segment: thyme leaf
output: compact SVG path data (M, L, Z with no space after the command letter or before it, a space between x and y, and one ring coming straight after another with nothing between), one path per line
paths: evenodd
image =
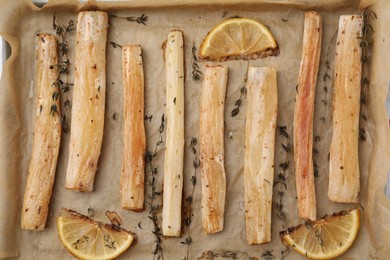
M279 134L283 136L288 139L289 137L288 133L287 132L287 128L284 124L284 126L278 126Z
M92 205L89 205L87 211L89 217L92 218L94 217L94 211L91 206Z
M56 113L58 113L58 109L56 104L53 104L50 109L50 113L53 117L55 114Z
M65 134L66 133L68 132L68 128L69 128L68 124L66 120L66 115L62 115L61 118L61 122L62 130Z

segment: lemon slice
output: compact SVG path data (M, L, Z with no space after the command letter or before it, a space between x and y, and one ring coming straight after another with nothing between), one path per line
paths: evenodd
M59 237L66 248L75 256L80 259L86 259L90 260L95 259L113 259L117 257L130 247L136 235L118 226L103 223L95 221L88 217L71 210L63 209L61 215L58 219L57 224Z
M346 252L351 246L355 240L360 226L360 212L358 208L350 211L344 211L336 213L331 216L327 216L322 219L305 223L280 232L280 236L284 244L292 246L299 253L311 259L332 259Z
M278 45L272 34L265 25L253 19L245 18L234 18L226 20L213 28L208 34L201 45L199 52L199 57L201 60L220 61L235 59L253 59L262 58L268 56L277 56L279 53Z

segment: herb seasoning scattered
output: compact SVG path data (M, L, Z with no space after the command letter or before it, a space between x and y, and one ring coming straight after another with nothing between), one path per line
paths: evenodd
M159 151L159 147L163 144L163 138L162 134L164 130L165 126L165 115L163 114L161 118L161 122L158 130L159 134L159 138L155 145L154 152L148 151L146 152L145 159L146 163L149 164L148 171L147 187L148 191L147 200L148 213L148 217L153 223L153 228L152 232L155 237L155 247L153 251L153 259L164 259L163 253L162 242L162 237L161 229L159 226L159 220L158 213L161 208L160 204L158 204L157 200L161 200L161 196L162 192L157 190L157 186L156 182L159 166L154 163Z
M113 15L109 15L110 18L114 18L123 19L130 22L135 22L139 24L142 24L146 26L146 22L148 21L148 16L147 16L144 14L141 15L141 16L134 18L136 17L131 16L127 17L123 17L115 15L111 14Z
M290 164L289 159L289 155L291 148L291 143L289 137L290 137L287 131L287 126L278 126L278 134L282 137L281 146L284 152L284 158L279 164L279 169L280 169L273 187L276 187L276 191L275 193L277 196L275 204L276 214L276 218L281 221L283 230L285 227L286 212L284 211L283 198L287 189L287 184L286 182L288 170Z
M184 222L184 226L186 227L187 233L185 241L179 242L187 246L186 257L183 258L183 260L189 260L190 244L191 246L192 241L190 229L190 226L192 222L193 211L192 208L193 197L197 180L197 170L199 167L201 162L200 162L197 151L196 147L197 145L197 139L196 137L192 137L190 144L190 149L193 155L193 174L191 177L191 186L189 195L187 195L185 200L184 203L184 208L186 211L186 216Z
M70 61L67 56L69 49L69 44L67 40L68 34L75 30L75 26L74 22L71 18L67 25L60 25L58 21L55 13L54 12L53 17L52 25L58 38L59 38L58 50L61 55L60 55L58 64L54 64L49 67L51 68L58 67L59 71L59 75L57 79L52 83L52 86L57 87L61 91L65 99L65 93L69 91L70 87L74 85L69 82L69 70L71 65ZM61 121L63 133L67 133L69 128L66 118L66 111L61 116ZM60 93L54 92L58 94L53 94L53 100L57 100ZM69 100L67 97L64 104L65 110L69 104ZM52 115L54 112L54 107L52 106L53 110L51 110ZM57 111L57 107L55 107L55 111Z
M240 109L239 109L242 103L242 99L243 95L247 93L247 89L246 87L248 76L248 72L249 64L248 62L247 67L246 73L245 75L243 84L240 89L240 94L239 98L235 101L235 106L233 110L231 112L231 116L234 117L239 114Z
M361 39L360 46L362 49L362 73L361 94L361 98L360 117L364 120L360 120L360 124L359 137L361 141L366 141L366 133L367 111L368 111L367 106L368 101L367 97L370 84L369 76L370 74L368 63L370 59L372 47L373 43L372 36L374 32L373 26L373 22L377 19L377 15L373 11L369 9L365 9L363 12L363 21L364 21L362 38Z
M241 260L258 260L258 258L254 256L251 256L247 253L242 251L236 250L238 251L226 250L219 250L211 251L213 250L209 250L204 252L203 252L201 256L196 259L201 260L211 260L215 258L231 259L236 260L240 259ZM272 250L266 250L261 256L262 259L268 259L266 260L275 259L273 258L266 258L269 257L274 257L272 254Z
M193 41L192 52L192 79L195 81L197 81L201 79L202 71L201 73L200 68L197 62L198 62L198 59L196 54L197 48L196 49L195 44Z

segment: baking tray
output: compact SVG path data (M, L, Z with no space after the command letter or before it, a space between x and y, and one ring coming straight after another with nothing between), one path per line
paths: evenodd
M226 223L226 229L232 231L234 235L231 237L239 237L240 241L236 243L236 242L227 240L226 233L213 236L205 236L204 234L199 236L194 236L198 241L194 242L193 248L194 253L191 255L190 259L194 259L200 256L202 252L209 249L212 250L230 250L240 250L240 246L235 246L235 244L242 245L241 240L245 240L245 236L242 231L236 232L229 226L233 224L231 216L226 216L227 219L231 219ZM37 235L27 236L21 233L20 237L22 240L22 244L27 242L29 239L34 240L28 250L32 250L33 255L38 258L42 258L43 255L47 254L51 256L59 256L51 251L48 246L44 246L48 241L54 237L50 236L42 235ZM140 238L139 242L124 256L132 257L134 252L140 247L147 248L148 244L152 249L153 245L153 237L150 237L145 241L142 236L147 231L143 230L138 230L137 225L138 222L134 222L134 218L130 218L125 217L125 227L131 227L129 228L139 234ZM231 6L220 8L213 6L209 8L214 14L222 15L224 10L228 10L230 14L241 13L239 14L248 12L252 14L251 15L261 19L262 17L248 11L248 5L240 11L240 7L236 13L236 6ZM181 239L168 239L166 242L166 259L173 259L176 257L169 257L172 256L179 256L174 253L174 245L178 246L185 236ZM230 88L230 93L228 93L227 99L230 103L230 106L226 107L227 116L229 115L232 101L233 103L237 93L237 86L240 85L239 80L234 82L234 78L229 80L235 85L234 89ZM260 252L264 252L264 250L280 250L280 246L271 245L273 246L266 245L261 246L252 246L250 250L252 253L254 248ZM229 62L226 64L230 67L231 65L231 75L241 77L241 73L235 69L233 62ZM54 225L53 219L56 217L58 211L55 209L53 215L49 221L48 226L48 230L53 231ZM142 12L147 12L149 9L143 9L139 12L135 10L130 8L128 12L124 12L119 14L125 15L136 14ZM58 242L55 246L55 250L62 250L60 256L67 258L68 256L66 252ZM251 63L251 65L264 65L262 64L270 65L274 64L272 60L267 60L265 61L259 61ZM26 255L26 250L18 248L21 259L26 259L30 258ZM278 13L280 17L278 15L277 19L285 17L290 15L287 10L282 11L282 13ZM150 257L149 253L144 250L142 254L136 254L137 259L141 259L142 255L146 257ZM76 209L82 212L82 213L86 213L81 206L76 202L75 205ZM295 259L299 256L294 253L290 253L287 259ZM205 245L204 243L199 243L199 240L210 240L205 244L210 244L210 247ZM5 47L6 54L6 58L10 53L10 47ZM104 208L96 206L96 200L93 205L98 210L102 211ZM194 220L195 224L199 225L199 215ZM277 236L275 232L273 232L273 240L278 240ZM240 66L245 66L247 62L235 62L240 64ZM172 23L171 26L173 28L181 27L176 24ZM173 13L172 8L173 7L169 7L167 12ZM241 248L244 252L250 246L246 246ZM56 189L61 189L61 188L57 180ZM121 216L128 214L135 214L133 213L124 213L121 210ZM187 10L188 7L180 7L179 10ZM120 52L117 50L110 49L111 52L117 52L116 55ZM293 57L300 59L300 53L299 53ZM279 37L279 41L282 45L285 42ZM180 247L177 251L185 251L185 249ZM269 10L270 7L267 5L263 10ZM267 23L272 18L264 18ZM214 23L211 23L208 27L209 30L212 27ZM329 40L329 34L324 40L324 42ZM356 249L352 249L352 254L356 254ZM197 39L196 43L198 46L201 39ZM234 203L241 203L240 200L234 200ZM236 221L242 224L243 218ZM204 11L205 7L198 7L197 8ZM198 196L200 187L197 185L197 190ZM268 11L259 10L260 14ZM187 44L186 48L191 47L191 44ZM290 77L292 78L296 78L296 74ZM103 213L97 216L102 218ZM39 252L33 251L34 247ZM34 103L30 101L30 107ZM31 142L27 142L27 145L31 145ZM230 210L227 214L233 214ZM148 226L144 226L144 230L148 228ZM205 29L202 34L204 35L201 38L205 35ZM28 158L23 160L24 164ZM258 256L261 254L254 254L254 256ZM191 85L187 88L191 88L194 86ZM30 131L32 130L31 125L29 127ZM237 208L238 209L242 206L238 205ZM163 86L163 82L159 85ZM149 4L149 1L144 2ZM197 18L194 15L193 19ZM111 49L111 46L106 47ZM232 199L231 195L227 195L231 198ZM39 240L39 243L34 241ZM218 244L218 247L213 246ZM68 206L72 204L69 202ZM223 245L226 243L227 247ZM161 43L155 43L159 45ZM109 85L112 82L108 82ZM20 189L24 189L24 186ZM387 188L387 194L389 191ZM74 198L78 198L75 195ZM143 220L143 226L145 223ZM230 123L234 121L229 121ZM151 12L153 13L153 9ZM159 93L161 94L161 90ZM272 31L272 24L271 29ZM197 95L193 96L196 97ZM242 120L243 118L239 119Z

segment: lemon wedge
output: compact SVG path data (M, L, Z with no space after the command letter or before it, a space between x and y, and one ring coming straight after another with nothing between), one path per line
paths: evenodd
M272 34L266 26L256 20L247 18L233 18L224 21L213 28L207 35L200 47L199 52L199 57L201 60L220 61L235 59L253 59L262 58L268 56L277 56L279 53L278 45Z
M360 209L352 209L354 210L336 213L331 216L327 216L322 219L314 221L307 221L303 224L288 229L280 232L280 236L284 244L287 245L292 246L294 250L311 259L332 259L346 252L351 246L355 240L360 227Z
M111 224L105 224L94 220L88 217L71 210L63 209L62 213L57 222L58 233L62 243L73 255L80 259L86 259L90 260L95 259L113 259L117 257L129 248L135 238L136 235L118 226Z

